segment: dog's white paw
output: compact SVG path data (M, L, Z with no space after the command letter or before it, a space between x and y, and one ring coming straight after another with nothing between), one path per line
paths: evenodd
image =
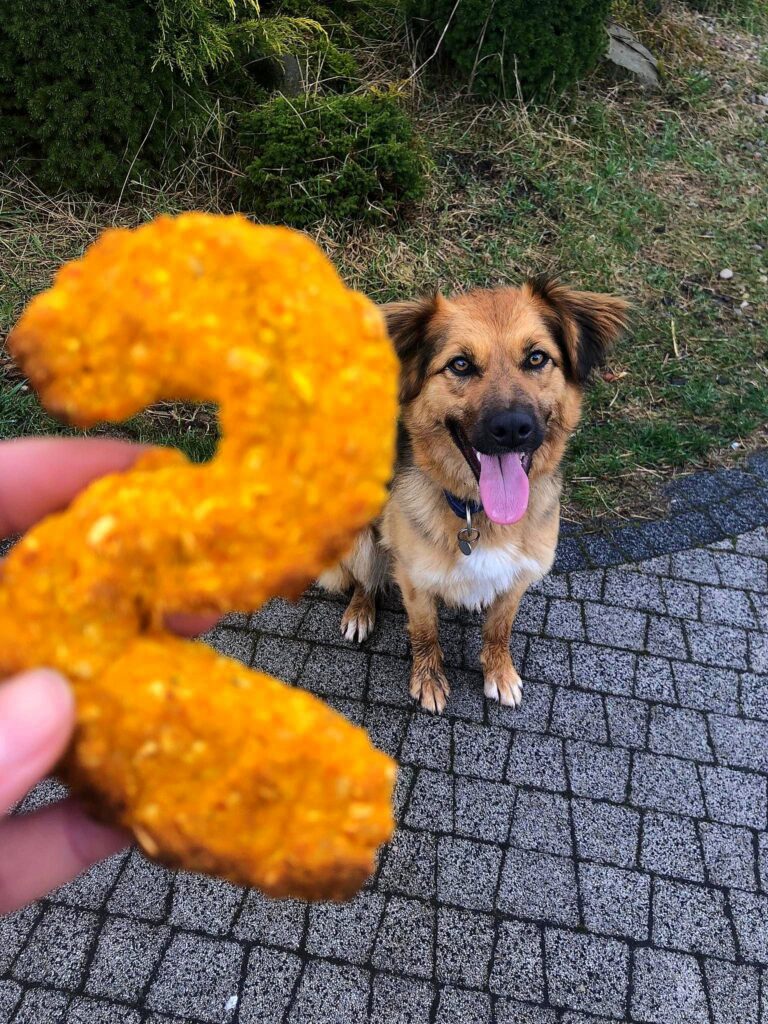
M502 705L512 707L519 707L522 702L522 680L510 662L508 667L488 673L484 678L484 693L487 698L496 700Z
M351 602L341 620L341 632L344 639L349 642L363 643L372 632L375 620L375 607L371 604L366 604Z

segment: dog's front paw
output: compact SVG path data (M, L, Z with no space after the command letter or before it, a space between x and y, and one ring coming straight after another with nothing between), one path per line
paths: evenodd
M375 621L375 604L367 595L362 597L353 596L341 620L341 633L346 641L362 643L372 632Z
M433 713L440 713L445 709L447 698L450 693L450 687L446 678L441 669L414 665L412 672L410 686L410 695L419 702L424 709Z
M513 707L519 707L522 701L522 681L513 664L508 654L504 661L496 659L484 669L484 693L487 698L496 700L503 705Z

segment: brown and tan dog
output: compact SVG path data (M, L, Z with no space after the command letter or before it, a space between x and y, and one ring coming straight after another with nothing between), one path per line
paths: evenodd
M510 634L521 598L528 587L551 569L558 539L561 483L559 469L566 443L579 421L583 386L626 324L627 302L614 296L572 290L551 280L537 279L517 288L477 290L449 298L439 296L384 306L390 332L401 360L401 444L390 498L379 521L364 532L348 557L319 581L330 590L355 589L341 624L346 639L364 641L374 625L376 591L393 576L400 588L407 613L413 661L410 692L428 711L443 711L449 691L438 639L438 599L452 606L486 610L481 657L485 695L509 706L521 703L522 683L509 655Z

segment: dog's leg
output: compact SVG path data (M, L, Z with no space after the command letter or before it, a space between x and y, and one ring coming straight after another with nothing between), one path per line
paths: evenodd
M413 585L399 564L395 571L395 576L400 587L407 615L412 657L410 693L413 698L418 700L425 710L438 713L444 710L450 689L444 670L442 653L439 644L437 599Z
M341 632L347 641L363 642L370 634L374 626L376 611L374 595L370 593L360 584L356 582L352 597L345 611L341 621Z
M501 704L509 706L519 706L522 700L522 681L513 664L509 648L512 628L521 599L532 580L526 579L511 590L500 596L491 604L483 625L483 641L480 659L483 671L485 696L489 698L498 700Z

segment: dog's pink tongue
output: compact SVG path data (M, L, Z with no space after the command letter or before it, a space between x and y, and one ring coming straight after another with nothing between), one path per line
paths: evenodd
M526 512L529 496L529 480L523 467L520 454L488 455L476 452L481 468L479 487L482 504L485 512L492 521L501 524L513 524L520 520Z

